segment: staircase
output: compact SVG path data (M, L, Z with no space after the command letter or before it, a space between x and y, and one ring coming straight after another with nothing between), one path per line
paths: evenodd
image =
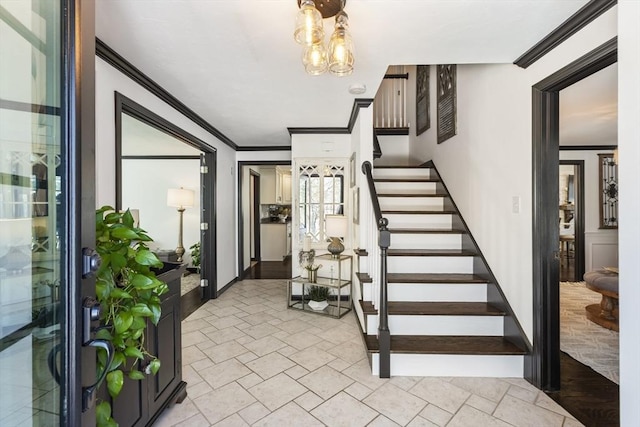
M531 347L495 279L433 164L429 163L422 167L390 166L374 167L372 174L382 216L388 219L388 228L391 234L391 244L387 252L387 271L388 325L391 336L390 375L417 376L464 376L523 377L524 358ZM380 356L378 337L378 311L381 303L378 287L365 271L378 267L363 250L358 253L361 271L357 276L360 281L362 299L359 312L363 314L364 335L373 374L379 375Z

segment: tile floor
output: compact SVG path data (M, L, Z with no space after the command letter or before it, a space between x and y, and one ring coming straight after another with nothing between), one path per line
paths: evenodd
M286 282L282 280L245 280L234 285L217 299L206 303L183 322L183 378L188 384L186 400L167 409L153 426L349 426L559 426L570 427L582 425L548 397L522 379L394 377L390 379L380 379L371 375L356 319L353 311L339 320L286 308Z

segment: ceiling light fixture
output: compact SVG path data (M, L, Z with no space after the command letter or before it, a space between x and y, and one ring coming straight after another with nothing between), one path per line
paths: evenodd
M327 69L333 74L339 76L349 75L353 72L354 58L354 50L352 38L348 29L348 15L343 11L346 0L298 0L300 9L296 17L296 23L294 37L297 43L304 45L303 58L303 64L308 74L317 75L324 73ZM335 16L335 29L331 36L327 50L324 44L324 32L322 19Z

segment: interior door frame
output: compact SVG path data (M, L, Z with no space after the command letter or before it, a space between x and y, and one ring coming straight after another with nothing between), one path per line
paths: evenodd
M242 191L243 185L243 168L246 166L250 166L254 165L258 166L263 165L286 166L291 166L293 162L284 160L261 161L257 161L237 161L238 191L238 219L237 217L238 225L238 279L242 280L245 272L244 259L244 232L243 219L244 215L243 213L246 208L243 203Z
M584 172L585 164L584 160L559 160L559 165L570 165L574 166L576 173L576 178L574 185L576 188L575 195L574 234L575 238L574 243L575 248L574 259L574 281L580 281L585 272L585 205Z
M217 165L217 150L205 142L122 94L115 91L115 147L116 163L115 167L116 193L116 210L120 210L122 206L122 114L126 114L139 120L158 130L167 134L186 144L195 148L204 154L204 160L207 164L207 173L201 173L201 223L208 223L208 228L201 231L201 278L208 280L208 286L202 288L202 302L212 298L216 298L218 294L217 281L217 244L216 215L217 207L216 203L217 187L216 173ZM208 238L202 237L208 234Z
M559 318L559 267L558 252L559 230L557 223L559 166L559 91L604 68L617 62L617 37L615 37L532 86L532 175L533 289L533 350L525 359L524 375L527 380L540 389L547 391L557 391L560 387L560 341Z
M252 259L250 252L250 260L254 260L260 263L261 257L260 245L261 243L260 216L260 174L250 169L250 178L253 183L252 216L253 215L252 221L254 241L254 255Z

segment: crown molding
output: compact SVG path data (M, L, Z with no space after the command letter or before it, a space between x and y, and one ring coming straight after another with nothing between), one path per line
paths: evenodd
M347 127L291 127L287 128L290 135L297 134L350 134L352 131L359 114L360 108L366 108L373 103L373 98L355 98Z

